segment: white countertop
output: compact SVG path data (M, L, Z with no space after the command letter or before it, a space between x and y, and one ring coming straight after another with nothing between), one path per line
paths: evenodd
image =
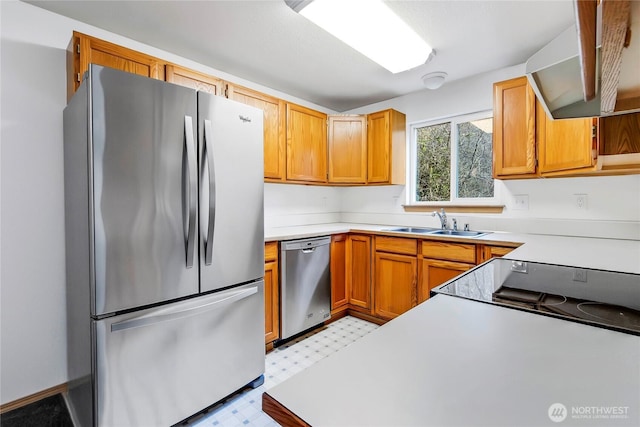
M597 425L640 426L640 337L577 323L445 295L438 295L386 324L360 340L266 392L312 426L380 426L557 425L547 416L550 405L561 402L570 414L560 425L592 426ZM518 242L524 244L507 255L514 259L636 273L640 273L640 241L503 233L494 233L472 240L488 242ZM267 230L267 240L280 240L354 231L378 231L392 226L338 223ZM622 408L625 413L618 419L592 418L572 418L572 410L584 412L593 408Z
M383 326L347 347L267 391L275 399L312 426L530 426L555 425L548 416L549 405L561 402L568 410L569 416L561 425L611 425L615 426L640 425L640 337L511 309L443 295L438 295ZM572 419L571 410L595 407L626 407L626 418L603 420Z
M640 273L640 241L611 239L542 235L495 232L476 238L463 240L468 241L491 243L509 242L522 243L520 247L509 253L508 258L531 261L598 269L636 273ZM265 230L265 241L285 240L359 231L378 232L394 226L386 225L341 223L330 223L313 225L290 227L269 228ZM422 238L445 239L452 241L464 239L452 238L447 238L418 234L394 233L398 236Z

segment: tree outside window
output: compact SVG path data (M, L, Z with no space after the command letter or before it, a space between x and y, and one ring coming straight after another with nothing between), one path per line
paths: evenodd
M414 202L436 202L481 201L485 203L494 199L494 181L492 175L492 118L489 113L479 115L458 117L435 123L423 123L412 126L414 174L413 178Z

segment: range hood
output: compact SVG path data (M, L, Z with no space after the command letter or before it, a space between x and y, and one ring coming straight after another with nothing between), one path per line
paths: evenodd
M600 47L597 48L596 61L596 97L590 101L585 102L583 93L581 63L580 59L577 27L573 25L562 33L530 58L526 63L525 69L526 75L537 97L549 117L555 119L589 117L599 116L601 111L600 77L598 73L600 66ZM598 33L596 46L600 46L600 37ZM597 18L600 22L600 12Z

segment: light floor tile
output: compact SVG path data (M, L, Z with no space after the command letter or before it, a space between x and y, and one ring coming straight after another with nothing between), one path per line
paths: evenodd
M350 316L346 316L330 324L324 328L301 337L278 348L266 355L265 364L265 381L263 385L255 389L246 390L234 396L225 403L191 424L194 427L276 427L280 425L262 411L262 393L320 360L343 348L376 329L378 325Z

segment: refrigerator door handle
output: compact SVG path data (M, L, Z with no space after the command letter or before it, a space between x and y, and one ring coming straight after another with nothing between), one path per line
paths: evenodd
M213 238L215 222L215 196L216 194L215 169L213 161L212 132L212 125L210 120L204 119L204 150L206 155L209 179L208 184L209 195L208 218L208 222L206 235L206 239L204 244L205 250L205 265L211 265L212 263Z
M192 116L185 116L184 120L185 148L187 159L188 187L186 190L186 201L188 209L185 226L186 230L186 268L193 268L195 248L195 234L196 212L197 188L197 175L196 171L197 165L194 143Z
M255 294L258 292L258 286L233 291L231 294L215 295L213 301L209 300L194 307L182 308L185 306L160 311L160 313L148 314L116 323L111 324L111 332L113 332L154 325L163 322L176 320L196 315L215 309L219 309Z

